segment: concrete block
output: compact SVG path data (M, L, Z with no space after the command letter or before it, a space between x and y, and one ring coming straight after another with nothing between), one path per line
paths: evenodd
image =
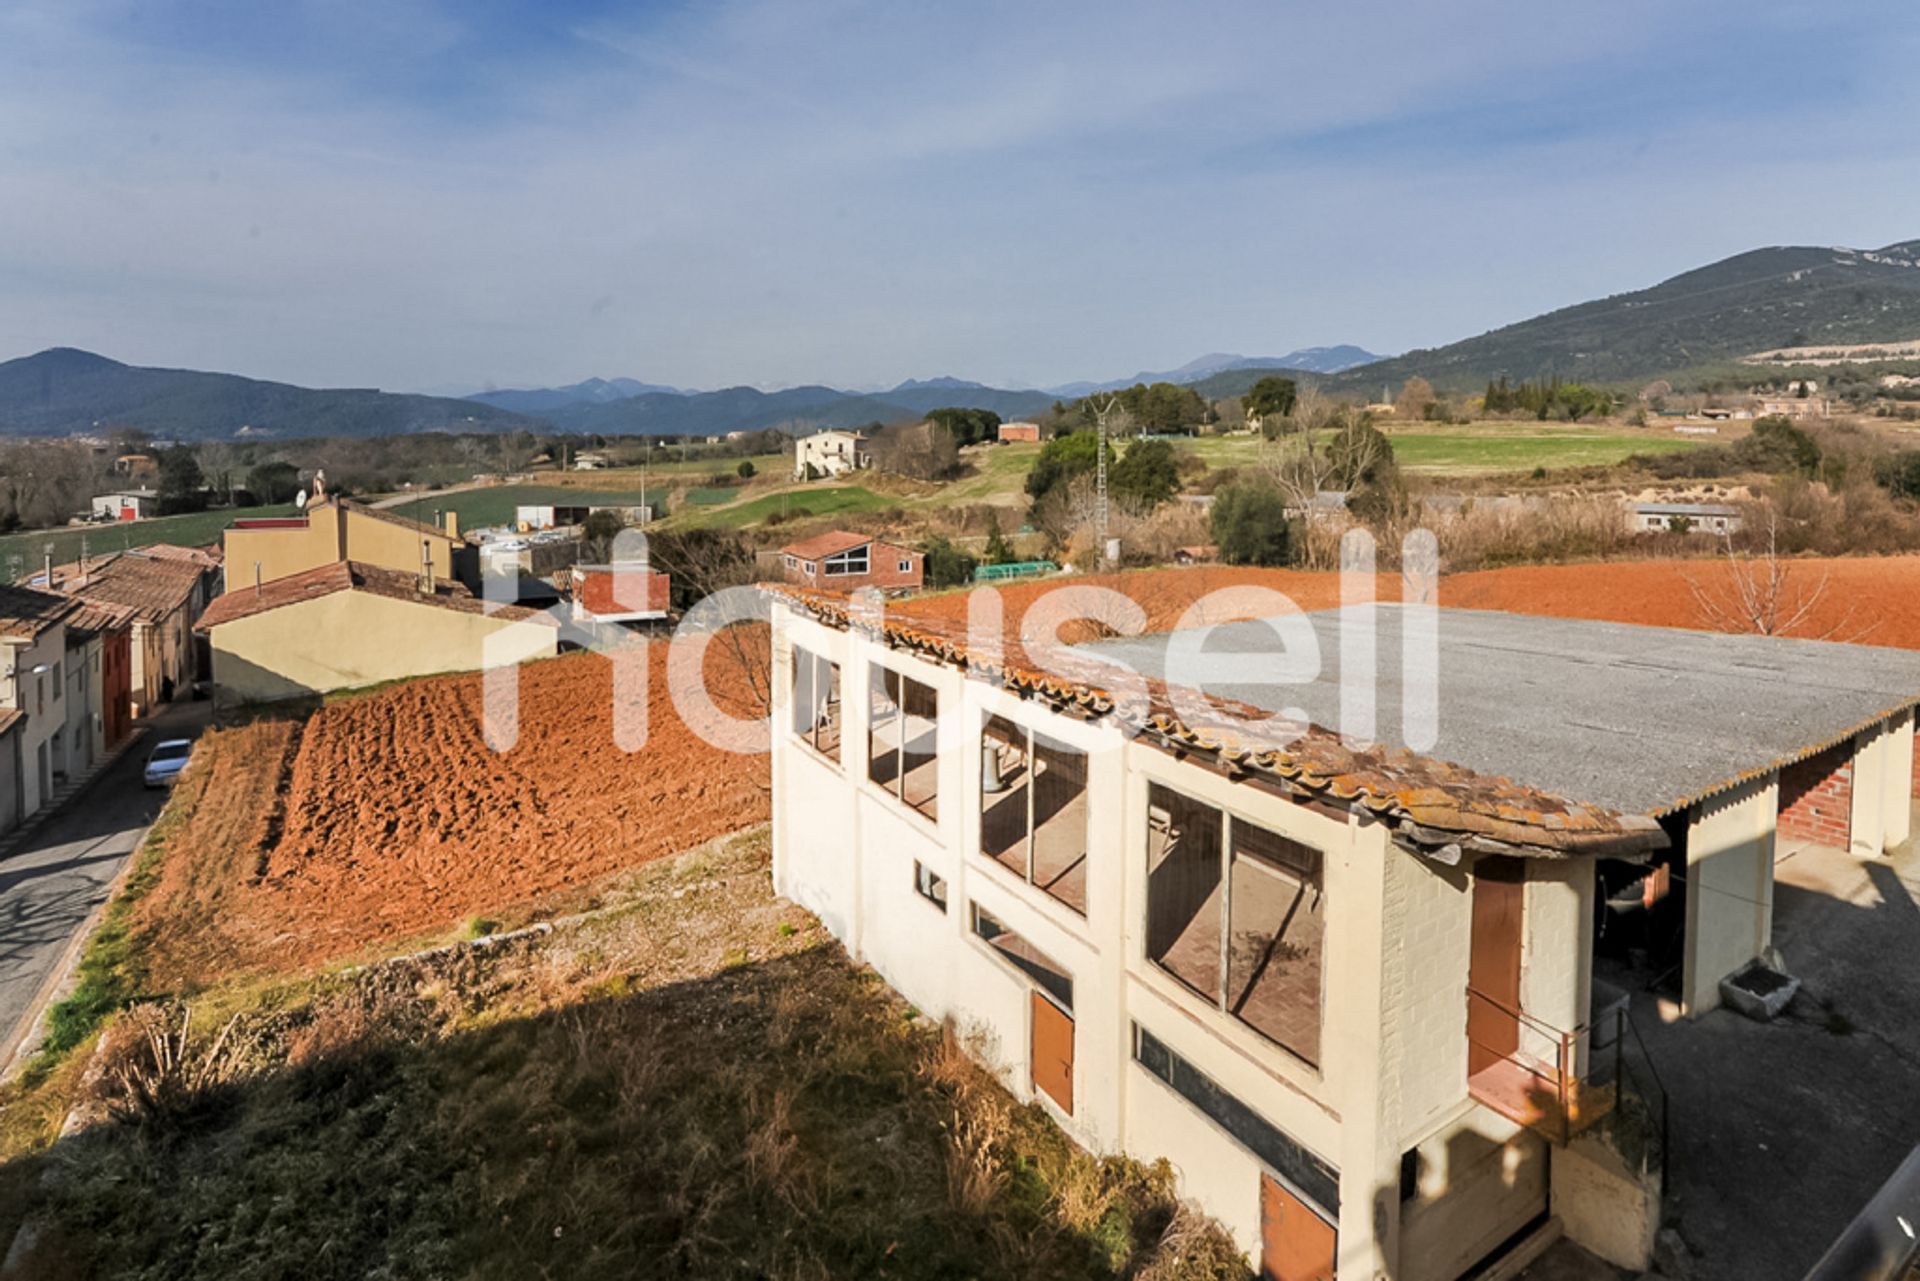
M1785 1009L1799 989L1801 981L1757 961L1737 973L1721 979L1719 985L1724 1003L1756 1021L1770 1022Z

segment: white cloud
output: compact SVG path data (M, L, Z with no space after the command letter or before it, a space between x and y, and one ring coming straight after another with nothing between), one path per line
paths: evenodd
M927 13L877 4L735 4L644 21L582 21L575 47L468 30L452 7L370 5L342 19L315 7L298 21L320 48L205 47L157 19L131 30L117 8L18 7L0 21L0 353L71 342L132 360L222 368L299 381L389 385L556 382L602 372L694 385L773 381L881 382L934 372L1038 383L1171 364L1209 347L1260 352L1348 339L1383 348L1438 342L1596 293L1628 288L1756 242L1913 236L1897 223L1919 196L1910 78L1884 73L1913 43L1802 45L1795 72L1844 91L1820 97L1763 77L1749 102L1663 78L1715 40L1766 41L1797 20L1787 7L1481 3L1469 5L1229 6L1196 17L1170 7L983 5Z

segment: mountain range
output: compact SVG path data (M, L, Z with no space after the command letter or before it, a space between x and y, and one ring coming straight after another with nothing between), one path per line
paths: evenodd
M1468 339L1342 371L1325 384L1336 392L1395 387L1417 373L1442 390L1474 392L1501 375L1516 381L1556 376L1568 381L1631 384L1780 347L1920 339L1920 239L1868 251L1848 248L1776 247L1753 250L1677 275L1652 287L1567 307Z
M75 348L56 348L0 364L0 436L59 436L105 431L118 426L140 427L160 439L205 439L260 435L286 438L331 435L373 436L428 431L489 431L536 425L532 420L475 401L361 389L312 389L227 374L133 366Z
M163 439L385 435L423 431L558 430L602 434L709 434L774 426L852 426L917 416L944 406L976 407L1013 419L1041 413L1055 401L1140 382L1184 382L1209 397L1238 395L1276 369L1339 393L1373 392L1419 374L1444 391L1471 391L1502 375L1516 381L1543 378L1625 384L1731 362L1748 353L1779 347L1920 340L1920 239L1873 249L1773 247L1742 253L1639 290L1567 307L1448 345L1384 358L1353 346L1307 348L1274 358L1212 352L1176 368L1105 382L1071 383L1045 389L1004 389L949 376L905 381L889 389L857 393L818 384L767 391L745 386L697 392L626 378L594 378L565 387L491 390L463 399L355 389L311 389L226 374L138 367L67 347L0 363L0 436L58 436L136 425Z

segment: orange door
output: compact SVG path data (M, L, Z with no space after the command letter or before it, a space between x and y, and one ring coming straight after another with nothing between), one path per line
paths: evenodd
M1496 856L1483 858L1474 866L1468 1004L1469 1076L1516 1052L1519 1044L1520 975L1523 934L1524 867L1518 860Z
M1073 1055L1074 1023L1072 1017L1036 990L1031 994L1032 1020L1030 1061L1034 1086L1049 1096L1062 1110L1071 1115L1073 1111Z
M1334 1228L1269 1175L1261 1175L1262 1246L1261 1281L1332 1281L1335 1275L1337 1234Z

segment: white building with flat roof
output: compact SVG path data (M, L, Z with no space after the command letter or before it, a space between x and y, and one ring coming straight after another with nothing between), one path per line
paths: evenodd
M784 588L774 607L773 880L924 1013L951 1022L1015 1095L1034 1102L1088 1149L1170 1161L1185 1193L1223 1223L1270 1277L1451 1281L1497 1259L1551 1215L1572 1239L1623 1267L1645 1268L1660 1219L1658 1166L1605 1137L1657 1110L1616 1104L1647 1089L1624 1036L1624 1006L1594 998L1595 923L1604 868L1649 904L1665 898L1688 1014L1719 1003L1718 982L1769 953L1773 829L1840 771L1852 779L1855 845L1873 853L1907 837L1920 656L1850 647L1439 610L1442 686L1439 745L1427 756L1394 745L1360 751L1319 727L1281 748L1245 747L1170 710L1164 683L1138 707L1108 693L1118 683L1030 671L954 638L860 614L842 598ZM1769 693L1770 725L1738 735L1757 657L1791 674L1796 693ZM1166 676L1166 636L1084 648L1158 681ZM1266 694L1321 726L1337 722L1338 680ZM1381 605L1381 671L1400 671L1402 611ZM1329 655L1351 615L1308 615ZM1645 728L1644 738L1605 730L1608 707ZM1253 687L1207 687L1220 697L1262 706ZM1248 633L1225 632L1224 648L1247 653ZM1688 696L1674 696L1669 675L1691 677Z

